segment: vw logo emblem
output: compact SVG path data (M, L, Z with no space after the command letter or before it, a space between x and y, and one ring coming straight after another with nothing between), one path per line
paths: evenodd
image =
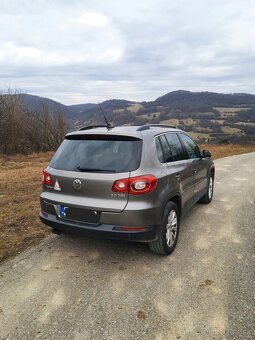
M81 180L77 179L75 179L73 183L73 188L76 190L80 190L81 188L81 184L82 186Z

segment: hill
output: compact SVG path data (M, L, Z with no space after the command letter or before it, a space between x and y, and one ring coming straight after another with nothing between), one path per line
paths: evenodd
M255 95L242 93L224 94L209 92L194 92L179 90L165 94L153 101L143 102L138 102L115 99L105 101L101 103L109 121L116 125L137 125L149 123L157 123L174 124L187 131L196 139L201 142L205 141L224 142L255 142ZM49 107L50 111L61 110L74 128L89 124L95 124L104 122L101 111L98 104L89 103L67 106L47 98L33 96L26 94L21 94L25 106L32 110L36 110L43 103Z
M64 112L67 112L67 106L51 99L34 95L27 94L25 93L20 93L22 94L18 94L18 96L23 103L26 108L31 111L35 111L40 110L41 106L46 105L51 112L55 110L60 110Z

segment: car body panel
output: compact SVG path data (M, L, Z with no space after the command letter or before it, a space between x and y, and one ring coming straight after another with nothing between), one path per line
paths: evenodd
M41 210L40 217L43 222L53 228L69 231L73 229L83 231L87 230L87 234L92 234L96 229L98 235L105 237L145 241L150 241L156 239L162 220L162 216L165 206L170 199L178 198L180 213L185 212L197 202L204 194L207 189L208 178L210 171L214 170L214 165L212 160L208 158L186 159L162 164L158 159L155 142L155 137L165 133L185 133L180 130L172 128L165 128L160 126L139 131L138 127L120 127L111 129L101 128L70 133L68 137L74 135L78 138L84 134L97 135L132 136L143 140L140 166L136 170L119 173L82 172L61 170L48 166L46 170L51 174L53 181L52 186L44 185L41 195ZM113 182L120 179L153 174L157 179L157 184L155 189L149 193L141 195L134 195L127 193L112 192ZM96 219L92 224L79 217L80 221L66 221L60 213L61 207L82 209L78 212L85 217L88 210L95 211ZM142 231L137 231L136 235L125 237L131 232L116 231L115 226L144 227L144 237ZM73 185L76 179L81 180L81 188L77 191ZM57 179L60 189L55 190L54 186Z
M51 175L53 179L53 186L44 186L44 190L41 196L42 198L63 204L68 204L95 210L114 211L119 212L125 209L128 199L128 194L123 193L120 195L115 195L112 191L112 186L115 181L123 178L127 178L130 176L130 172L120 173L103 173L79 172L60 170L49 167L45 168ZM81 180L81 187L78 191L74 188L73 184L76 179ZM54 186L57 179L61 190L54 190Z

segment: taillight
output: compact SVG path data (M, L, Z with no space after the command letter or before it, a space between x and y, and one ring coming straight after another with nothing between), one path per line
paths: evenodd
M151 175L146 175L144 176L140 176L128 178L123 179L115 181L112 188L112 191L115 192L129 193L135 195L144 194L148 193L152 191L156 188L157 182L157 178Z
M52 185L53 182L52 177L44 168L42 178L42 182L43 184Z

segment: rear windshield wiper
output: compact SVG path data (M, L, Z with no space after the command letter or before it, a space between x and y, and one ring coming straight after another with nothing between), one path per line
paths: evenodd
M115 170L102 169L96 168L84 168L79 166L78 165L76 169L81 172L118 172Z

